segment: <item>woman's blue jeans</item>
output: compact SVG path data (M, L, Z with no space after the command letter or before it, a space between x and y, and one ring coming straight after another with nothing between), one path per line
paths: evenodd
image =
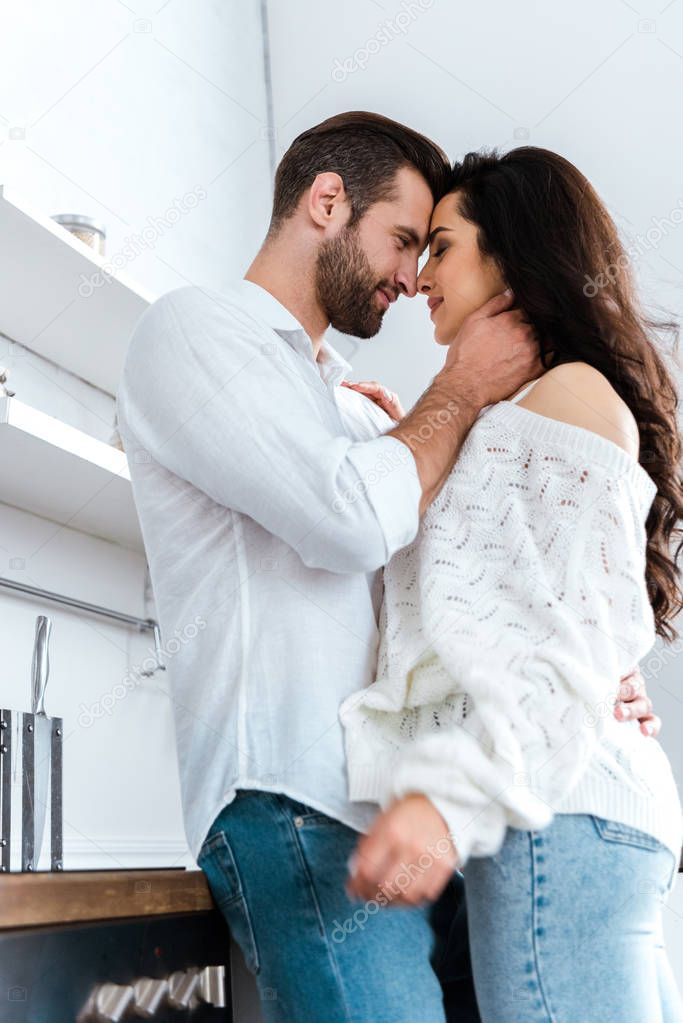
M483 1023L683 1023L683 1007L662 942L662 907L673 883L678 865L671 851L641 831L590 815L557 815L549 827L537 833L509 829L503 847L497 856L470 860L464 870L467 895L469 936L477 999Z

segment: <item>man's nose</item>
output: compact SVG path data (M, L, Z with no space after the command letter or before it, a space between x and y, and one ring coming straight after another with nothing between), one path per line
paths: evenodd
M395 276L394 280L398 291L408 297L414 297L417 293L417 267L411 270L405 269L399 270Z

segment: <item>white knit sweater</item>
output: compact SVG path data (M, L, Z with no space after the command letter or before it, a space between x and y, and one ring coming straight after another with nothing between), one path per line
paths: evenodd
M462 863L472 856L494 855L501 847L507 826L533 831L547 825L555 813L592 813L646 831L680 856L683 826L677 790L667 758L656 741L642 735L637 722L618 723L612 714L619 682L651 648L656 634L645 582L645 521L657 488L642 467L620 447L601 436L503 401L482 410L443 489L426 513L415 541L394 556L385 570L378 675L375 683L345 700L339 713L345 730L351 800L372 800L384 807L394 798L413 791L427 794L446 819Z

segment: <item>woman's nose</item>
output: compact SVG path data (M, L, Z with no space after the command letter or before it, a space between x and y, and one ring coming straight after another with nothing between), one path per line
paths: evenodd
M417 288L418 292L424 294L428 293L431 288L431 282L428 278L426 272L426 266L419 274L417 280Z

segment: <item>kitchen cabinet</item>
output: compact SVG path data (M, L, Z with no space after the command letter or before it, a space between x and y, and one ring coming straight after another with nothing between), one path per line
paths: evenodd
M2 501L74 529L110 540L142 553L144 548L135 506L127 461L124 452L12 397L0 397L0 448L3 464Z
M128 342L134 325L155 297L125 274L118 271L101 256L42 212L32 208L19 196L0 185L0 236L7 241L0 248L0 332L112 395L116 392Z
M203 872L172 869L20 873L0 877L0 960L3 964L3 1023L89 1023L93 1021L146 1019L200 1023L231 1023L230 938L226 923L213 901Z

